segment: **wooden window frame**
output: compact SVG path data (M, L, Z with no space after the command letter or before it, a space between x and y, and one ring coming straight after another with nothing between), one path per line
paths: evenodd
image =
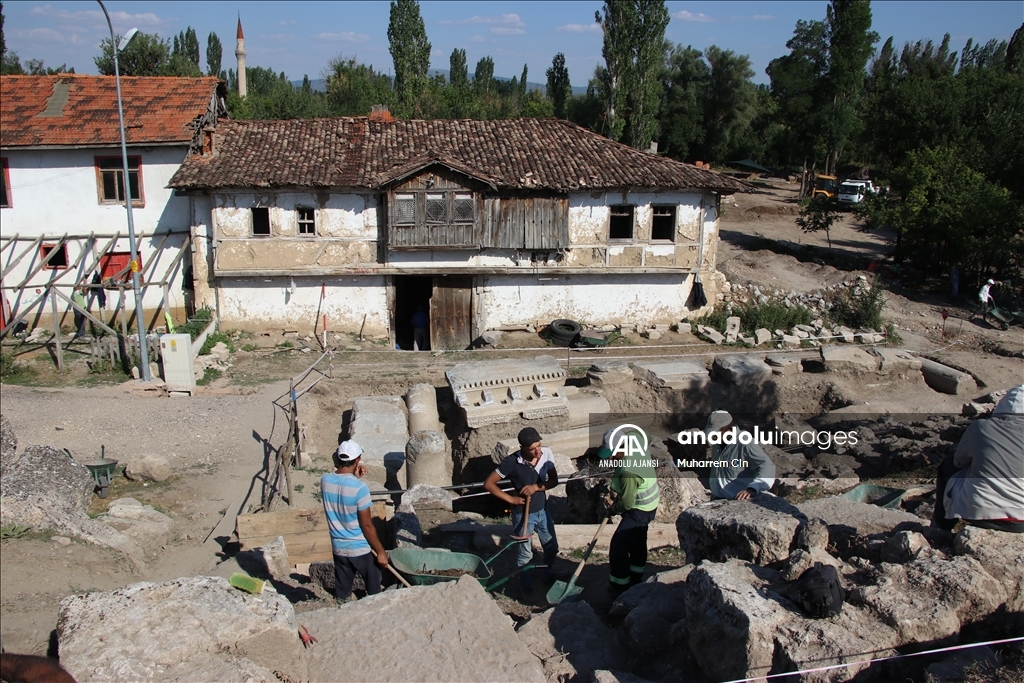
M474 225L478 214L477 193L470 190L452 189L427 189L396 192L391 194L391 203L390 212L393 226L403 228L444 225ZM473 213L469 219L456 220L454 214L454 206L456 195L466 195L472 203ZM443 219L439 220L428 219L427 210L428 195L440 195L443 199L445 206ZM414 221L398 221L397 203L400 197L414 199L415 212Z
M251 207L249 211L250 221L250 236L256 238L267 238L272 236L272 224L270 218L269 207ZM267 232L256 233L256 211L266 212L266 226Z
M39 244L39 254L40 260L45 259L49 254L51 250L59 247L63 255L63 263L55 263L52 261L45 266L43 270L65 270L69 267L67 247L67 243L44 243Z
M308 238L317 236L316 217L316 209L309 207L296 207L296 236ZM309 212L309 219L303 219L303 212ZM311 227L311 231L307 232L303 231L304 226Z
M393 194L393 208L394 216L393 225L401 227L414 227L418 224L418 220L421 213L419 210L419 200L416 192L397 192ZM411 198L413 205L413 215L411 221L398 221L397 208L399 197L406 199Z
M8 158L4 157L0 157L0 173L2 173L3 192L3 196L0 200L0 208L13 208L13 203L10 181L9 170L9 165Z
M651 230L651 241L661 244L675 243L676 225L678 214L678 206L670 204L653 204L651 207L652 211ZM656 238L654 229L656 215L658 210L667 210L671 212L671 229L668 237Z
M636 239L636 204L618 204L609 206L608 243L619 243L634 242ZM629 209L630 223L630 233L628 237L612 237L612 225L616 216L615 209Z
M107 198L104 187L104 174L113 172L115 183L115 196L123 187L123 181L120 177L123 173L123 159L119 156L96 156L93 161L96 174L98 199L100 205L125 205L123 200ZM138 193L138 198L132 198L132 208L145 208L145 199L142 157L138 155L128 156L130 177L133 171L129 165L133 162L137 163L137 167L134 171L137 177ZM117 164L116 168L101 168L101 162L108 162L113 160ZM129 191L131 185L129 180Z

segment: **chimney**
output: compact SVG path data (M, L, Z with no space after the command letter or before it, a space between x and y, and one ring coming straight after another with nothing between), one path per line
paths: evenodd
M655 154L655 156L658 152L658 142L656 141L651 141L649 149L647 151L651 154Z
M390 113L389 108L385 105L381 104L372 105L371 111L367 120L374 122L390 123L396 120L394 116Z

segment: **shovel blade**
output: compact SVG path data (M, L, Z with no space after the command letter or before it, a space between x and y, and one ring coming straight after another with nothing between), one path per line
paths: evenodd
M577 599L583 591L583 587L576 585L574 580L567 583L563 581L556 581L549 590L546 597L548 604L555 605L571 602Z

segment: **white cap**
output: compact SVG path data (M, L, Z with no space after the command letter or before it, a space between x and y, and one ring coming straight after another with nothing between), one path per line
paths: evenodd
M362 455L363 449L354 441L348 440L341 443L336 451L336 455L339 460L351 462Z
M993 279L988 279L987 282L987 284L991 285L996 283L995 282Z
M731 414L723 410L719 410L711 413L708 419L706 426L704 430L705 434L709 434L713 432L718 431L734 422Z
M993 415L1002 414L1024 414L1024 384L1011 388L1003 398L999 402L993 410Z

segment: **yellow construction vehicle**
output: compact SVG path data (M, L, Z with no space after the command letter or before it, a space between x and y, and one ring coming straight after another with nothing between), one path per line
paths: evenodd
M821 196L831 199L835 199L837 195L837 177L830 175L820 175L815 175L812 193L812 199Z

